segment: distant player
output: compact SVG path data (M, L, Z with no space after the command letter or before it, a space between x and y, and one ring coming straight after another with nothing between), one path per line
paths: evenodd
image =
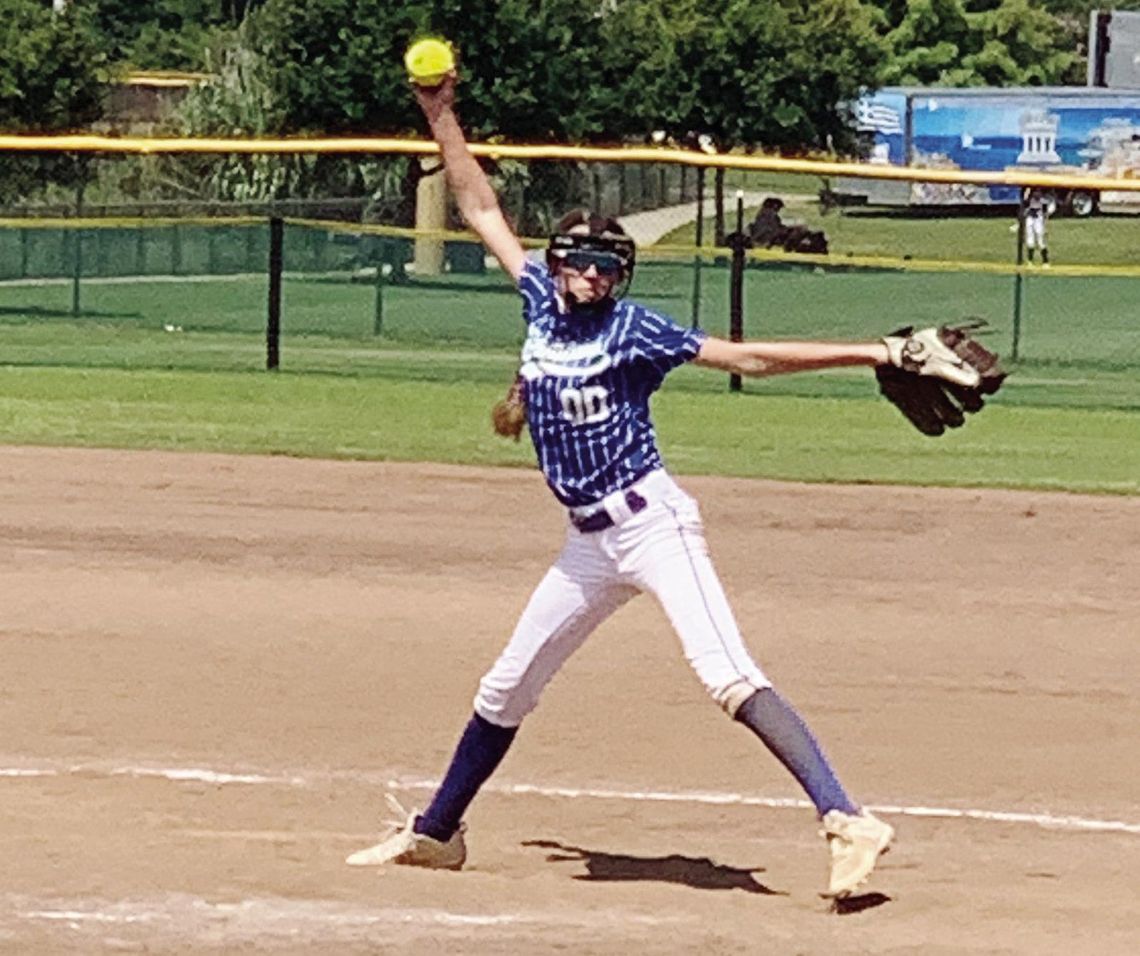
M1033 187L1028 190L1024 209L1025 223L1025 243L1028 262L1034 264L1036 250L1040 249L1042 266L1049 266L1049 253L1047 245L1047 221L1051 211L1052 198L1039 188Z
M640 591L657 598L679 637L686 658L708 692L727 714L756 734L804 788L816 808L830 849L830 874L824 896L843 897L862 884L894 837L893 828L866 811L845 789L801 716L772 686L745 646L708 552L698 505L665 471L650 418L649 399L669 371L685 362L744 375L769 375L844 366L897 365L903 360L884 343L782 342L732 343L686 327L620 297L634 270L635 246L616 221L582 211L564 217L547 250L545 265L529 259L505 219L491 185L470 152L453 109L455 75L416 94L442 152L450 185L464 218L518 285L528 330L522 353L520 393L539 466L568 518L564 549L531 597L506 648L481 681L469 720L442 782L425 811L405 814L386 840L347 858L351 865L400 864L458 870L467 859L462 818L474 797L502 760L547 683L595 628ZM626 692L635 696L653 693L631 673ZM684 726L663 728L662 737L684 737Z

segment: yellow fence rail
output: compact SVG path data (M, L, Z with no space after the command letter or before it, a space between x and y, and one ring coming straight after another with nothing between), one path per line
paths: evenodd
M713 154L660 147L581 147L474 143L471 148L474 155L500 159L636 163L666 163L699 167L807 174L825 177L850 177L866 179L957 184L1035 186L1048 188L1109 190L1140 193L1140 179L1131 178L1037 172L1025 170L983 171L891 166L871 163L745 155L736 153ZM260 139L119 137L94 135L0 135L0 151L31 152L99 152L148 155L163 154L312 154L380 154L431 155L439 152L437 144L425 140L390 138L306 138Z

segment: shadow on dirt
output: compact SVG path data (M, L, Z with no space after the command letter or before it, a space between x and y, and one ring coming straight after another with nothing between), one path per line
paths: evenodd
M879 892L870 892L862 894L849 896L834 900L830 910L838 915L851 915L880 906L891 901L891 897Z
M642 857L591 850L547 840L523 841L523 846L541 848L553 851L545 857L549 863L571 862L584 863L587 873L575 875L574 879L588 881L651 881L680 884L698 889L717 890L738 890L765 895L788 895L772 889L756 880L753 873L764 872L763 868L737 868L715 863L707 858L694 858L675 854L661 857Z

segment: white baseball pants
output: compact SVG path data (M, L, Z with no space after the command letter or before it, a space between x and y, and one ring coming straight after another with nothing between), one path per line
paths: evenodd
M506 648L481 682L474 704L476 713L497 726L514 727L535 707L545 686L575 650L609 616L641 591L655 595L680 638L683 652L707 691L731 716L755 691L772 686L746 648L709 555L697 503L660 469L631 486L649 505L632 516L617 503L611 512L617 524L603 531L584 533L569 525L564 549L533 594Z
M1028 215L1025 221L1025 244L1027 248L1032 249L1045 248L1046 244L1045 233L1046 228L1044 215Z

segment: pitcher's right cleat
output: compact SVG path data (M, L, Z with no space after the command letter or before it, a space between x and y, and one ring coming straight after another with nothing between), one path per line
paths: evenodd
M388 864L415 866L437 869L460 870L466 859L466 850L463 826L446 842L413 831L417 813L406 811L393 796L388 795L389 806L404 820L393 821L389 835L377 845L356 852L347 857L346 864L354 866L380 866Z
M820 834L827 839L831 857L829 884L823 896L833 898L845 898L870 876L880 855L887 851L895 835L892 827L866 811L856 814L849 814L833 809L823 817L823 829Z

